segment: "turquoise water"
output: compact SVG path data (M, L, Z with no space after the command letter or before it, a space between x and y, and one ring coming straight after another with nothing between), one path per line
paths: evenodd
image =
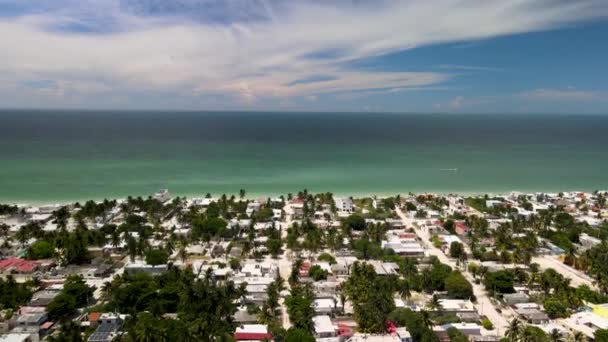
M46 202L123 197L130 195L146 195L166 187L174 194L189 195L235 193L243 187L251 195L273 195L294 192L306 188L312 191L330 191L341 194L386 194L429 191L442 192L481 192L591 190L608 188L608 116L547 115L526 116L514 115L356 114L334 113L181 113L159 112L62 112L0 111L0 201Z

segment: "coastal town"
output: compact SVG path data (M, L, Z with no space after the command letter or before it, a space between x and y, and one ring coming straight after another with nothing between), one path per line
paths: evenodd
M461 341L608 341L608 191L544 193L511 193L502 195L414 194L351 197L303 191L274 197L252 198L244 189L233 195L207 195L196 198L175 197L166 189L150 196L57 205L0 204L0 342L64 341L274 341L365 342Z

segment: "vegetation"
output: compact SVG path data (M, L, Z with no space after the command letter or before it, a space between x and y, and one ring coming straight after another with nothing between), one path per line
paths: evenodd
M457 271L453 271L445 280L445 288L450 298L463 299L474 299L473 290L472 286L461 273Z
M481 323L484 328L484 329L489 330L493 330L494 328L493 324L492 323L488 318L483 318L485 319L482 319Z
M385 322L389 313L393 311L395 307L392 295L394 293L393 282L386 277L378 276L371 265L357 262L352 267L351 274L345 284L344 289L346 295L352 301L354 309L354 318L357 323L360 331L366 333L381 333L385 331Z
M514 277L512 273L506 270L500 270L502 271L490 272L486 273L484 279L484 283L486 290L493 294L506 294L515 292L514 287Z
M326 280L329 272L323 269L318 265L314 265L310 267L309 271L309 275L313 280L317 281L322 280Z
M419 312L415 312L405 308L398 308L390 313L387 318L392 321L398 326L405 326L411 335L414 341L434 342L438 340L432 329L433 323L430 318L429 314L425 311Z
M318 261L322 261L327 262L330 264L336 264L336 260L335 257L328 253L321 253L317 258Z
M608 342L608 329L597 329L594 334L594 341L597 342Z
M314 311L313 304L314 298L311 287L307 285L305 286L292 286L290 295L286 298L285 302L292 326L296 329L301 329L309 333L313 331L313 324L312 319L314 315Z
M165 250L161 249L150 249L146 254L145 259L146 263L150 265L162 265L167 264L169 255L168 254Z
M245 293L244 286L236 287L231 281L221 285L213 280L211 270L199 277L193 273L191 269L181 270L171 266L167 272L154 277L143 273L132 275L116 276L111 283L104 284L104 290L109 296L109 301L105 306L104 311L114 311L129 314L132 318L126 322L126 328L129 335L137 340L146 340L146 336L166 336L167 340L210 340L217 337L231 336L236 326L233 316L236 311L239 300ZM174 320L162 318L165 313L177 313L178 319Z
M298 328L290 328L286 333L285 338L285 342L314 342L316 341L313 335L308 331L304 329Z
M86 284L81 276L71 275L66 280L62 292L50 302L47 308L49 319L56 320L65 320L75 313L76 308L81 307L89 303L92 298L93 293L93 289Z
M41 259L45 259L52 258L55 254L55 252L52 244L48 242L43 240L39 240L32 244L28 249L27 255L29 259L35 259L33 260Z
M31 299L33 291L33 285L31 282L23 283L17 283L12 275L8 275L5 279L0 278L0 310L7 309L16 309L20 306L26 303Z

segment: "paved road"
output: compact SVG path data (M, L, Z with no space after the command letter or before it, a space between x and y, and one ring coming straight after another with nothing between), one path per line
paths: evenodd
M471 275L467 272L462 272L463 274L471 283L473 287L473 291L477 299L475 306L480 315L485 315L493 324L495 328L492 332L498 335L504 334L504 333L508 327L508 322L506 318L497 311L484 290L483 286L475 284ZM455 269L458 268L455 260L449 258L439 249L433 246L433 244L429 242L431 236L426 228L418 228L413 224L415 220L405 215L400 209L396 209L396 212L408 228L414 228L416 233L421 239L428 253L437 257L441 262L450 266Z
M571 267L564 264L554 256L546 255L536 257L532 258L532 262L539 264L540 268L544 270L545 269L552 268L554 269L565 277L571 279L571 285L577 287L581 285L588 285L591 289L596 289L592 279L587 275Z

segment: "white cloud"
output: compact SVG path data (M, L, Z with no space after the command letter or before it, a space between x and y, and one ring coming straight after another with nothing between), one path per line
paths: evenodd
M450 108L455 109L459 109L463 104L464 100L465 100L463 96L458 96L454 98L453 98L450 103Z
M80 87L65 85L71 83L88 89L147 92L173 92L193 97L231 94L251 104L261 97L279 98L380 89L407 89L437 85L451 78L448 72L378 72L357 70L345 66L347 62L437 43L471 41L502 35L547 29L607 15L608 3L600 0L570 2L545 0L531 1L474 0L466 2L454 0L420 1L380 1L371 6L355 6L342 2L291 2L274 7L271 2L263 2L264 6L227 6L221 10L242 11L236 14L225 13L231 22L181 20L178 15L160 18L134 15L117 1L87 1L80 9L88 14L80 18L76 10L0 20L0 44L4 47L0 55L0 74L10 74L9 82L17 84L26 80L49 79L63 85L64 93L82 91ZM96 9L108 15L117 29L104 33L79 33L48 29L65 24L79 23L97 27L94 14ZM291 83L321 74L331 76L326 81ZM181 3L193 3L203 6L208 2L191 0ZM264 20L249 20L262 16Z
M535 100L568 101L585 101L605 99L608 94L600 92L587 90L578 90L572 87L569 87L565 89L546 89L542 88L528 91L517 94L518 97L529 100Z

